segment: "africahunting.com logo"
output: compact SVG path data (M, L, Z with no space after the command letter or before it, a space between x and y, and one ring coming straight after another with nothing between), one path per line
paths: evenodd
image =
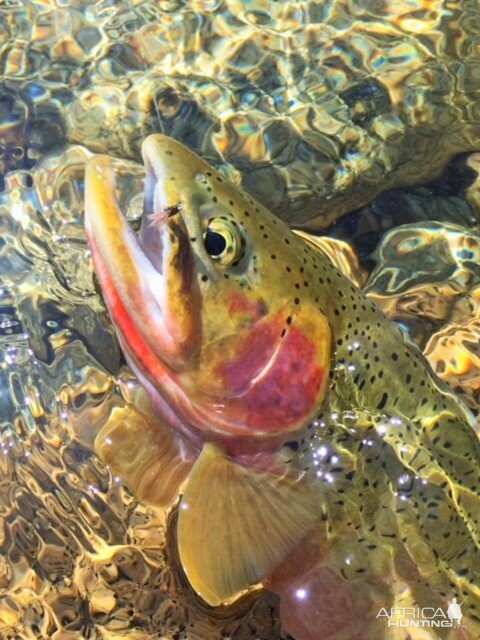
M446 611L439 607L398 607L389 609L381 608L376 617L377 619L386 621L389 627L410 628L444 628L461 627L462 614L461 607L463 603L457 603L457 599L453 598L448 604Z

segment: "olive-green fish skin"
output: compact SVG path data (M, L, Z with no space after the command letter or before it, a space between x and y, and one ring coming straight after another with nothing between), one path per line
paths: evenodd
M331 265L327 257L307 247L302 247L306 259L305 272L332 327L335 345L330 384L321 414L304 432L285 447L284 455L315 481L321 481L325 491L324 516L329 534L335 538L335 553L324 562L350 581L374 581L383 562L391 563L392 573L395 564L391 558L403 547L418 569L417 597L424 585L422 575L429 574L438 592L456 595L465 605L465 614L480 624L480 442L473 428L474 418L445 384L436 377L423 355L383 313Z

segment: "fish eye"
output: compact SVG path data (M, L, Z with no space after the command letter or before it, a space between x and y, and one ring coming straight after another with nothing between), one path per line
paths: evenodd
M228 266L238 260L242 244L242 240L240 232L237 226L230 220L223 218L213 218L209 220L204 236L204 246L209 256L215 261L224 266Z
M221 255L225 250L227 246L227 240L224 235L210 229L207 229L205 236L204 242L207 252L210 256L215 258Z

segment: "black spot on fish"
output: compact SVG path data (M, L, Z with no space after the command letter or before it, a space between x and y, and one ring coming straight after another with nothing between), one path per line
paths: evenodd
M388 400L388 394L385 392L384 392L380 401L377 405L378 410L379 409L383 409L385 406Z
M299 447L298 442L294 441L290 441L286 443L285 442L285 446L291 449L296 452L296 450L297 452Z

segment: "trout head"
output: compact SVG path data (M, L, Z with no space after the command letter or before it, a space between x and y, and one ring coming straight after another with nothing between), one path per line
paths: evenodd
M320 408L328 378L331 353L331 329L317 302L303 242L259 203L223 177L200 158L175 140L157 134L146 139L142 151L147 172L144 219L137 236L121 213L115 193L115 178L108 158L95 155L86 168L86 229L98 278L127 360L145 385L156 411L173 427L197 441L219 441L232 452L253 451L272 448L311 420Z

